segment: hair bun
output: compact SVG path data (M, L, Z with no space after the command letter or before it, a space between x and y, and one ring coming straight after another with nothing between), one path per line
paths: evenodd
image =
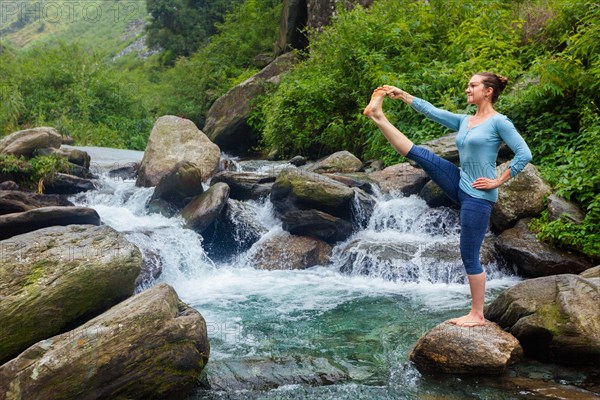
M499 88L500 91L503 91L505 87L506 87L508 82L508 78L504 76L500 75L496 75L500 83Z

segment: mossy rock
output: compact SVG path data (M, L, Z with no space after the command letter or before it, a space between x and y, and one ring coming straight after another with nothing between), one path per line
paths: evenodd
M520 341L527 355L543 360L569 364L598 364L600 360L600 320L598 316L598 306L600 302L600 278L585 278L571 273L527 280L501 293L487 308L485 313L486 317L507 329Z
M30 347L19 356L0 367L0 393L5 393L8 399L78 399L83 398L130 399L184 398L194 388L209 357L210 349L205 321L198 312L180 301L173 288L165 284L160 284L120 303L104 313L75 329L39 342Z
M0 259L0 324L3 339L0 343L0 363L5 362L38 341L55 335L102 312L133 294L135 287L135 280L141 269L142 257L137 247L126 241L122 235L107 226L72 225L64 227L46 228L0 241L4 256Z

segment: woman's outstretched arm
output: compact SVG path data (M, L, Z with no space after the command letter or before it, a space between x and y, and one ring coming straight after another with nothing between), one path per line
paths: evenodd
M454 131L458 131L463 120L467 116L463 114L457 114L441 109L435 107L430 103L424 100L414 96L396 87L388 85L381 86L392 99L400 99L428 118Z

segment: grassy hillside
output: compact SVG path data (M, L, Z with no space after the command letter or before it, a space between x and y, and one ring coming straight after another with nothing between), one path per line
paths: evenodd
M146 0L88 0L84 1L56 0L28 0L14 1L0 0L0 40L6 44L16 48L29 48L37 44L50 44L62 41L70 43L76 43L87 49L93 49L109 55L114 55L137 39L143 32L146 14Z

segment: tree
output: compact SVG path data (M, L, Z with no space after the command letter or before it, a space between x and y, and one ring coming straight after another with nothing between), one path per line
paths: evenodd
M208 38L216 32L215 24L223 21L223 16L234 6L241 2L241 0L147 0L147 8L151 18L150 22L147 26L147 42L150 47L160 46L163 50L163 55L162 59L165 64L172 64L180 56L189 56L201 47L201 45L207 42Z

